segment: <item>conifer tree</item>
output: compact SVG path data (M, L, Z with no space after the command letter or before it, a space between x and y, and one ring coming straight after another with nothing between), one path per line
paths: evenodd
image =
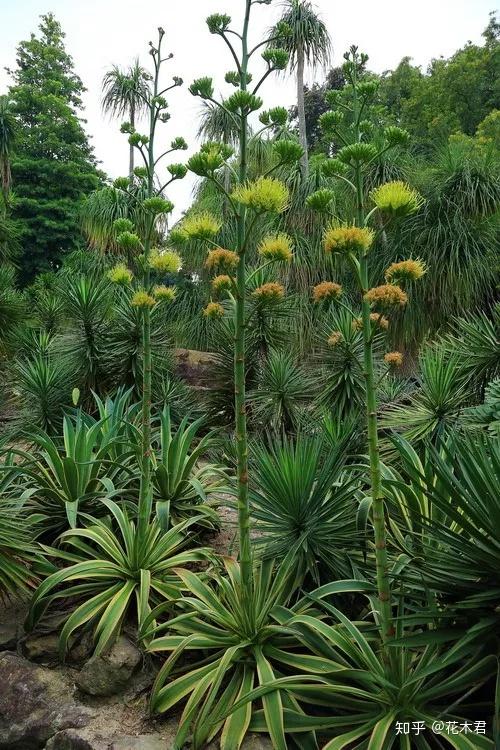
M17 67L11 73L14 82L9 93L12 103L12 110L18 122L18 132L16 152L12 162L12 185L16 196L15 217L21 220L22 231L21 276L23 281L29 280L35 273L57 267L64 254L78 248L82 241L77 218L81 199L98 185L99 179L95 158L84 129L84 121L80 116L84 87L81 80L74 71L73 61L64 46L64 34L59 23L52 14L42 16L38 35L32 34L29 40L22 41L17 50Z

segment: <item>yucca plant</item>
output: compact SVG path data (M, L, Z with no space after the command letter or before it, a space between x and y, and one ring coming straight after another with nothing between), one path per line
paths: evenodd
M116 433L103 430L103 420L89 424L80 411L74 419L66 415L63 420L63 437L61 442L42 431L26 432L23 437L31 445L31 451L12 449L11 453L22 459L15 467L15 471L23 478L25 485L23 497L40 532L54 536L67 527L74 528L79 522L79 514L83 511L92 511L101 515L106 511L100 504L101 498L114 495L119 487L125 485L132 470L125 465L132 452ZM113 456L112 451L120 444L122 449L118 455Z
M345 441L327 449L323 437L308 437L300 433L295 439L273 437L268 447L261 443L252 446L251 456L254 484L250 491L252 516L255 521L256 544L263 547L263 555L282 560L292 549L296 560L298 580L309 578L317 583L326 576L334 580L353 577L351 558L360 562L361 543L356 525L357 502L356 495L359 490L359 479L345 467Z
M64 659L72 635L77 629L87 626L92 627L96 655L106 649L120 632L132 609L135 614L136 626L139 631L146 620L151 623L150 613L159 603L179 596L181 588L179 578L184 566L206 559L209 554L208 549L186 550L188 539L186 533L190 525L196 522L196 517L163 532L158 522L154 520L140 528L124 509L111 500L102 498L101 503L110 515L113 523L85 515L86 527L64 532L58 540L58 549L44 547L45 553L65 565L61 570L53 565L53 572L41 583L32 599L26 625L28 632L37 624L48 606L61 600L70 600L75 606L60 632L60 657Z
M466 354L448 346L445 342L437 342L424 348L419 358L419 387L411 392L408 403L399 403L386 407L381 419L381 427L398 430L411 444L416 445L427 439L437 442L444 440L458 427L461 413L471 400L471 387L467 372L467 361Z
M12 398L19 410L15 426L21 430L27 426L41 429L52 435L60 433L64 408L71 405L71 392L76 380L65 359L56 358L53 352L39 354L35 352L31 357L21 355L18 360L13 362L11 377L14 381Z
M500 436L500 378L498 378L487 385L485 391L484 403L478 406L472 407L464 411L462 420L464 424L472 429L487 429L492 436Z
M252 419L259 425L277 432L296 432L303 419L305 410L311 404L319 385L310 372L303 366L297 363L296 359L291 352L272 350L263 364L259 376L257 388L249 392L248 399L252 412Z
M398 484L409 505L412 501L411 490L417 481L434 509L432 514L422 512L417 520L424 533L417 573L410 566L408 574L418 577L447 601L461 602L459 609L468 619L484 617L484 627L487 633L492 634L500 583L498 572L499 568L500 540L498 534L500 507L498 489L500 478L500 447L495 436L481 435L454 436L439 451L430 447L426 462L413 478L407 489ZM496 629L500 625L496 614Z
M212 529L219 527L219 518L216 510L210 503L210 495L221 489L222 469L214 464L203 463L203 459L214 443L214 433L208 433L199 439L199 432L205 420L201 418L189 424L189 416L185 416L177 428L172 428L170 409L166 406L161 413L159 420L158 448L153 457L153 499L156 504L156 513L161 525L164 530L168 529L170 523L175 524L196 515L202 525Z

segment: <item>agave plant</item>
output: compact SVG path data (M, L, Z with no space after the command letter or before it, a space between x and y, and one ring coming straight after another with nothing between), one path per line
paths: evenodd
M377 750L439 750L445 746L459 750L493 750L494 745L489 737L474 733L473 728L482 706L480 698L474 704L471 694L491 683L497 668L496 657L483 653L481 647L471 645L466 636L444 651L437 636L433 639L433 630L420 634L427 646L419 649L407 647L403 601L397 615L397 628L387 661L380 653L378 640L372 638L373 633L362 623L353 622L325 599L335 593L334 584L325 586L308 596L314 601L322 601L323 606L332 618L332 624L300 612L287 620L288 629L298 634L318 665L317 674L308 680L298 675L277 679L273 685L254 689L232 707L236 713L250 702L266 696L271 689L289 690L300 702L302 711L288 710L285 714L285 729L302 737L308 732L314 731L331 737L322 750L346 750L356 747ZM256 732L265 730L264 715L260 710L250 725ZM398 724L408 723L416 730L410 735L396 731ZM468 724L468 732L455 732L450 728ZM466 694L468 698L467 707L459 708ZM345 589L350 582L340 582ZM309 709L305 719L304 708ZM321 663L323 674L319 675Z
M54 566L53 571L39 586L32 600L26 624L27 631L33 629L51 603L62 599L74 602L76 606L62 628L59 642L61 659L65 656L71 636L78 628L92 625L96 654L101 653L119 633L130 610L134 607L138 630L142 628L145 621L151 622L150 614L153 608L166 599L177 598L180 594L179 576L185 565L207 559L211 555L207 549L185 550L188 540L186 534L189 526L196 522L196 518L184 522L163 533L157 520L153 520L142 527L131 519L125 510L109 499L102 499L102 503L111 515L113 526L107 521L94 518L85 514L86 528L72 529L63 533L59 539L59 549L44 547L44 552L59 562L68 563L61 570ZM70 551L62 549L68 546Z
M30 571L30 564L37 558L37 551L31 539L31 528L24 517L19 513L19 504L7 498L1 498L0 503L0 599L4 596L15 596L24 595L36 586L36 576Z
M25 484L24 499L44 533L54 534L68 526L73 528L78 524L80 511L91 509L98 514L100 507L99 500L106 496L113 495L121 482L125 483L132 470L124 465L131 452L122 444L122 452L115 459L109 454L120 441L114 432L103 432L103 420L89 424L80 411L74 419L65 415L63 422L63 438L61 443L42 431L27 433L25 437L35 449L33 454L24 450L18 449L11 451L24 460L15 467L16 472L23 477Z
M257 544L264 545L264 555L282 560L292 549L296 559L298 579L302 580L309 576L318 583L322 572L335 579L352 577L353 572L350 557L361 549L356 526L357 503L355 499L360 480L345 468L345 442L326 450L323 437L309 437L299 434L295 440L273 438L268 447L261 443L253 446L251 458L255 479L255 486L250 492Z
M215 508L209 504L209 496L221 488L222 473L220 468L212 464L202 463L203 458L214 442L214 433L206 434L195 444L205 419L201 418L189 424L187 414L174 432L171 421L170 410L166 405L161 413L158 439L159 447L153 461L153 497L156 503L156 512L162 528L166 531L171 523L176 524L196 514L203 526L216 529L219 525L219 519Z
M251 596L248 600L242 599L241 568L234 559L224 558L225 575L214 575L212 583L202 581L191 571L180 571L179 576L188 593L178 603L178 615L171 618L167 624L158 626L149 646L151 652L169 655L157 676L151 695L151 710L156 713L167 711L187 699L174 742L176 747L182 747L191 731L193 750L201 750L220 732L220 750L239 749L259 704L245 701L239 709L230 713L227 708L243 700L258 685L271 686L278 677L291 669L321 671L321 664L295 651L300 645L287 628L280 625L280 615L293 590L295 564L289 557L276 570L272 560L266 560L256 566L253 572ZM264 731L268 732L276 750L288 750L282 713L290 710L303 715L296 700L285 691L268 691L262 698ZM193 652L196 660L186 668L177 666L182 657ZM150 619L157 616L153 610ZM169 633L161 635L167 627Z

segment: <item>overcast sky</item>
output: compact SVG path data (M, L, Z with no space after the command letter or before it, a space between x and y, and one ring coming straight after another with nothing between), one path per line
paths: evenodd
M126 65L137 55L146 66L149 62L148 41L155 38L157 26L162 25L166 31L165 48L174 52L175 58L165 65L165 76L179 75L187 85L174 91L170 98L171 121L163 128L167 139L183 134L193 150L200 102L189 94L186 87L196 76L209 75L222 82L225 71L233 68L223 41L209 34L204 19L213 12L228 12L236 22L240 17L243 0L84 0L0 0L0 93L4 93L9 81L3 66L14 66L16 45L37 28L39 14L53 11L65 30L67 49L74 58L75 68L88 90L85 96L85 116L96 154L106 172L113 177L127 172L127 137L120 134L118 124L103 117L100 107L100 88L103 74L113 64ZM343 53L353 42L370 55L370 68L379 72L395 67L405 54L425 68L433 57L448 56L469 40L479 43L490 13L498 4L497 0L382 0L316 0L315 4L327 25L334 43L334 64L341 64ZM291 79L275 79L269 81L262 93L266 106L289 105L294 101L294 85ZM280 14L279 0L275 0L270 6L255 5L252 29L256 41ZM187 206L192 183L173 185L171 197L179 210Z

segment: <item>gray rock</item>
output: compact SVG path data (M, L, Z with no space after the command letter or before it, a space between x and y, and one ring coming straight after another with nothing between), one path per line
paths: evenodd
M7 622L5 623L0 623L0 651L9 650L13 650L16 648L18 637L18 627L15 622Z
M55 633L39 634L30 635L22 641L21 650L24 656L31 661L39 663L48 664L54 663L59 660L58 643L58 635Z
M45 746L45 750L108 750L109 746L109 742L87 736L88 733L84 730L68 729L63 731L59 732L50 739Z
M172 746L170 742L157 735L139 735L137 736L125 736L118 738L110 745L109 750L169 750ZM61 750L66 750L65 748Z
M76 679L77 688L90 695L103 696L109 696L123 691L127 686L129 681L142 659L140 651L125 637L121 636L106 653L93 657L86 662Z
M46 742L57 732L70 727L77 728L84 726L91 720L92 712L74 699L72 686L61 675L43 667L35 665L14 653L6 652L0 654L0 727L0 750L38 750L44 747Z

